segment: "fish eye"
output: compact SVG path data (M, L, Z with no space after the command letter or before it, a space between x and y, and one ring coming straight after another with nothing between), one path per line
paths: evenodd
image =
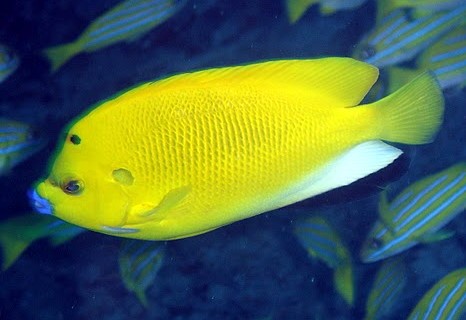
M383 243L381 239L376 238L372 238L370 241L370 247L373 249L378 249L382 247L383 245Z
M77 180L70 180L63 184L62 184L61 188L66 194L73 195L77 195L81 193L83 189L83 184L81 181Z
M72 134L69 138L70 142L75 145L79 145L81 143L81 139L78 135L74 134Z

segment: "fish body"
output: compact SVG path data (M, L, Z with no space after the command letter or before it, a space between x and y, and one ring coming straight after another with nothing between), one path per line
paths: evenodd
M463 5L450 11L437 13L413 20L408 19L405 12L401 10L397 10L393 11L387 16L367 35L363 38L356 48L353 56L366 62L375 65L380 68L400 63L411 59L434 43L446 34L460 26L464 21L466 13L466 5Z
M400 150L380 141L385 140L413 144L430 142L442 123L443 111L443 97L434 79L428 74L423 75L392 95L374 103L356 107L375 81L378 75L377 68L350 58L326 58L311 60L280 60L241 66L212 69L179 75L141 85L102 104L76 120L66 131L66 138L51 166L48 178L37 184L31 198L37 209L43 213L53 214L71 223L104 233L140 239L163 240L193 236L268 211L282 207L352 182L386 166L401 154Z
M452 88L462 88L466 86L466 28L460 28L448 34L423 52L416 61L416 68L396 67L397 66L388 68L388 92L393 92L397 89L417 76L421 73L429 70L435 75L442 89L444 90Z
M33 154L40 150L45 144L45 140L37 135L33 127L25 123L4 118L0 118L0 175L5 175L15 166L19 163L25 160Z
M459 214L465 210L466 206L466 163L462 162L416 182L405 189L389 204L386 198L386 194L382 193L379 208L379 219L370 232L363 246L361 253L361 259L365 262L374 262L402 252L420 243L442 238L448 235L438 231Z
M7 47L3 45L0 45L0 83L2 82L10 76L18 67L20 63L20 61L18 57L12 50Z
M326 263L330 268L334 269L334 284L336 289L349 305L353 305L354 299L354 276L351 255L341 239L338 233L323 217L317 216L312 216L297 224L294 230L296 236L302 245L310 255Z
M407 319L409 320L425 319L430 320L439 319L458 320L463 319L466 311L466 268L462 268L450 273L437 282L423 297L416 306Z
M186 0L126 0L104 13L88 26L78 38L74 42L49 48L44 51L45 56L49 59L52 67L52 71L55 71L75 55L82 52L92 52L122 41L130 41L143 35L152 29L165 21L178 11L184 4Z
M365 318L366 320L379 319L391 309L396 302L405 286L407 279L407 271L403 261L399 258L395 258L384 262L377 272L366 304L366 313Z
M0 246L2 253L2 261L1 270L4 271L9 268L32 243L40 239L48 237L52 245L59 245L73 238L80 233L84 231L84 229L68 224L52 216L32 214L26 214L0 221Z
M134 292L142 304L147 307L148 303L145 291L153 282L159 270L162 265L165 253L165 243L163 242L144 241L127 239L123 239L122 245L119 254L119 266L120 272L124 285L130 292Z

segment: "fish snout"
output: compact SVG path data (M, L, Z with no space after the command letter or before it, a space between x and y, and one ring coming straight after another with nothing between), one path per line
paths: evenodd
M37 212L41 214L52 215L53 213L53 208L51 204L47 199L43 198L39 195L35 189L31 188L28 192L28 197L31 205L35 210Z

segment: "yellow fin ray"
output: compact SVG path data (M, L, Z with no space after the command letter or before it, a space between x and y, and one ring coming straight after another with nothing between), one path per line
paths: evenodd
M366 106L375 107L376 119L379 119L378 126L379 130L379 139L406 144L425 144L431 142L439 129L443 121L444 102L441 90L434 76L428 73L423 73L409 83L390 95L383 99Z
M156 91L169 90L177 90L191 87L195 88L221 86L229 87L235 84L245 84L261 86L265 83L271 84L276 83L279 88L285 84L305 90L309 90L327 98L331 103L329 107L355 106L361 101L378 78L378 69L371 65L354 59L337 57L305 60L290 60L272 61L242 66L215 68L196 72L177 75L149 84L140 87L125 93L124 97L139 96L144 93L144 90Z
M131 208L130 213L131 217L129 217L128 223L132 224L134 223L133 219L140 220L154 220L152 219L161 220L163 217L162 213L165 213L175 206L179 204L189 193L191 187L183 186L169 191L163 198L155 207L151 204L147 203L138 204ZM143 221L138 221L135 223L140 223Z

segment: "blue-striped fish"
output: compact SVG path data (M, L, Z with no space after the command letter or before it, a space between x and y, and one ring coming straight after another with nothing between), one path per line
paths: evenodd
M454 9L456 7L462 4L464 4L464 0L378 0L377 3L378 6L385 6L393 10L401 8L415 10L414 15L419 16L435 12Z
M148 303L145 291L153 282L159 270L162 265L165 253L165 242L159 242L123 239L119 255L119 264L120 272L124 285L130 292L134 292L141 303L142 304L147 307Z
M340 10L347 10L354 9L362 5L362 4L368 0L344 0L346 1L338 0L286 0L286 2L288 17L290 23L294 23L298 21L307 10L311 6L315 4L320 4L319 10L321 14L326 15L332 14Z
M422 298L411 313L408 320L455 320L466 319L464 318L466 311L466 268L462 268L448 274L435 284Z
M0 245L2 252L2 259L1 270L5 270L10 267L29 246L35 241L48 237L52 245L59 245L73 238L77 235L84 231L84 229L67 223L52 216L32 214L27 214L0 221Z
M57 46L44 50L44 54L50 61L52 67L52 71L55 71L75 55L82 52L92 52L116 43L122 41L131 41L143 35L169 18L181 8L185 4L186 0L126 0L103 14L90 24L78 38L74 42Z
M377 272L366 304L366 313L365 318L366 320L379 319L388 313L397 300L406 283L407 277L406 268L401 258L396 258L385 261Z
M372 262L392 256L408 249L421 242L428 242L442 239L451 235L445 231L438 231L466 208L466 162L461 162L435 174L429 176L416 182L405 189L389 204L383 191L379 205L379 219L370 232L363 246L361 253L361 259L365 262Z
M316 258L321 260L334 270L334 285L336 289L350 306L354 301L354 277L350 252L343 243L337 232L323 217L317 216L312 216L297 224L294 230L294 233L302 245L312 257Z
M415 68L410 68L394 67L388 68L388 92L393 92L423 72L429 70L435 75L442 89L454 88L456 87L461 88L466 86L466 28L458 28L445 36L421 54L417 60Z
M353 56L356 58L377 66L381 68L409 60L431 45L443 36L458 27L463 22L466 12L466 4L451 11L438 13L430 15L410 21L402 9L393 11L381 21L379 25L361 40L357 46Z
M19 65L20 61L18 57L12 50L7 47L3 45L0 45L0 83L4 81L7 78L16 70Z
M45 144L45 140L39 136L37 134L33 127L27 124L9 119L4 118L0 118L0 175L3 175L9 172L13 167L41 149Z

